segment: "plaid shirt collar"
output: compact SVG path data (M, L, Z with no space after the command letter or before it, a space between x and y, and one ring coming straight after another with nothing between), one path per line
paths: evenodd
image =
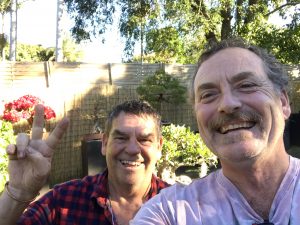
M109 200L108 179L108 170L106 169L102 174L98 176L96 182L95 182L93 191L91 195L91 199L97 204L104 209L104 214L107 219L112 223L110 224L117 224L117 221L112 222L112 210L109 205ZM160 190L170 185L159 179L154 175L152 175L151 182L151 186L149 191L146 197L146 201L158 194Z
M94 185L94 189L91 195L91 199L96 199L98 205L102 207L103 208L107 208L108 206L109 191L108 188L108 170L106 169L101 175L97 177L97 180ZM148 200L156 195L157 195L160 190L161 189L169 186L170 185L160 180L158 183L158 178L154 175L152 175L151 182L151 186L149 191L146 197L146 200Z

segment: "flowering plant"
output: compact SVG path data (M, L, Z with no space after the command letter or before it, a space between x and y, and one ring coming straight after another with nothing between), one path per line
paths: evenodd
M34 109L35 105L40 104L44 105L44 116L46 120L57 117L54 111L51 107L47 106L45 106L43 101L39 98L35 96L31 95L24 95L18 99L11 102L6 103L2 117L3 120L13 123L20 121L22 119L26 119L30 124L33 120L34 113Z

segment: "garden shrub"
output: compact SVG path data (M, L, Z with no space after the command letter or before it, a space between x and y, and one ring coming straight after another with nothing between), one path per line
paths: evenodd
M6 153L6 148L8 144L15 143L15 139L12 125L11 123L6 121L0 120L0 194L4 188L4 185L5 183L8 179L8 157Z
M208 168L210 168L217 165L217 158L204 143L199 135L191 131L189 127L171 124L171 125L162 127L162 134L164 143L162 149L162 156L157 165L157 175L164 179L164 174L169 174L171 179L175 179L176 175L175 174L176 169L182 166L196 166L199 170L199 174L206 175ZM207 171L201 171L201 167L203 169Z

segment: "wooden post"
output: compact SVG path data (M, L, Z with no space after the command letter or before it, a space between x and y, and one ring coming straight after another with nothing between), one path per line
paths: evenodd
M49 69L50 66L48 61L44 62L44 71L45 77L46 85L47 89L49 86L49 82L50 68Z
M109 85L112 85L112 76L111 67L111 63L108 63L108 69L109 81Z

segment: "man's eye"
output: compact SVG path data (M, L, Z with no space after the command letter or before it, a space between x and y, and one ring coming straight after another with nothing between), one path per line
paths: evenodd
M210 97L214 94L210 93L206 93L201 95L201 99L205 99Z
M216 94L215 92L205 92L201 93L199 97L199 101L203 103L207 103L211 101L215 98Z
M247 90L251 90L257 87L258 86L254 83L250 82L244 82L240 84L239 87L239 88Z
M118 140L126 140L126 138L121 136L116 136L115 139Z
M139 142L143 144L151 144L152 142L152 140L150 139L140 139Z

